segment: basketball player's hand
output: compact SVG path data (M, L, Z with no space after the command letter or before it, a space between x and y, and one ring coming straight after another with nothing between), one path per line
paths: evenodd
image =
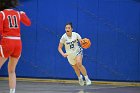
M84 40L82 38L80 41L81 46L83 43L84 45Z
M62 56L66 58L68 55L67 53L64 53Z
M84 42L82 38L80 41L80 45L81 44Z

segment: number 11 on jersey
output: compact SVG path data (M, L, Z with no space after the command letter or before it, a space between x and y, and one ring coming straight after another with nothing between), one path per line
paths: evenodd
M16 15L11 16L11 15L6 16L8 17L9 24L9 28L18 28L17 18ZM14 21L14 22L13 23L13 21Z

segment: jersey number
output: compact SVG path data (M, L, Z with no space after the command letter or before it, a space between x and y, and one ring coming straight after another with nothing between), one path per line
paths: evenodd
M74 48L74 44L72 42L70 45L70 49Z
M18 18L14 15L12 16L8 16L9 26L11 28L18 28L17 19ZM14 22L13 23L13 21L14 21Z

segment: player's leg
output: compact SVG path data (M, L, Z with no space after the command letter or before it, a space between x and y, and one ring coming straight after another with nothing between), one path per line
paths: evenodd
M81 72L84 76L86 81L86 85L90 85L91 83L90 79L88 77L86 69L82 64L82 55L77 55L76 58L76 62L77 66L80 70Z
M69 63L73 68L78 78L79 76L80 78L80 71L77 66L76 64L75 57L73 55L69 55L67 58Z
M14 44L12 49L14 49L13 52L12 52L10 57L9 58L8 69L9 79L9 83L10 93L15 93L16 83L16 76L15 69L16 71L16 66L20 57L22 48L21 40L11 40L12 44Z
M79 55L77 56L76 57L76 63L82 74L85 76L87 75L87 72L85 68L82 64L82 57L83 56Z
M73 68L78 78L79 76L80 78L80 71L76 64L71 66L73 67Z
M68 58L68 62L70 63L74 70L78 78L79 82L79 83L82 87L84 85L84 81L83 80L82 75L80 75L80 71L78 67L77 66L75 59L76 58L72 55L70 55L66 58Z
M79 83L82 87L84 84L83 78L81 74L80 75L80 71L78 67L77 68L77 64L76 64L72 66L78 78L79 82Z
M6 61L8 59L4 57L4 53L1 45L0 46L0 70L1 68Z
M5 62L6 62L7 58L4 58L0 56L0 70L1 68Z
M10 93L15 93L16 83L16 73L15 72L16 66L18 62L19 58L11 57L9 57L8 70L9 79L9 83Z

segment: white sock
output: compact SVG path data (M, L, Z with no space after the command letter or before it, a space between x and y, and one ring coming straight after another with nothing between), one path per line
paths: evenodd
M15 89L10 89L10 93L15 93Z
M78 79L82 79L83 77L81 74L79 78L78 76Z
M85 80L88 80L89 79L87 75L83 77L85 77Z

